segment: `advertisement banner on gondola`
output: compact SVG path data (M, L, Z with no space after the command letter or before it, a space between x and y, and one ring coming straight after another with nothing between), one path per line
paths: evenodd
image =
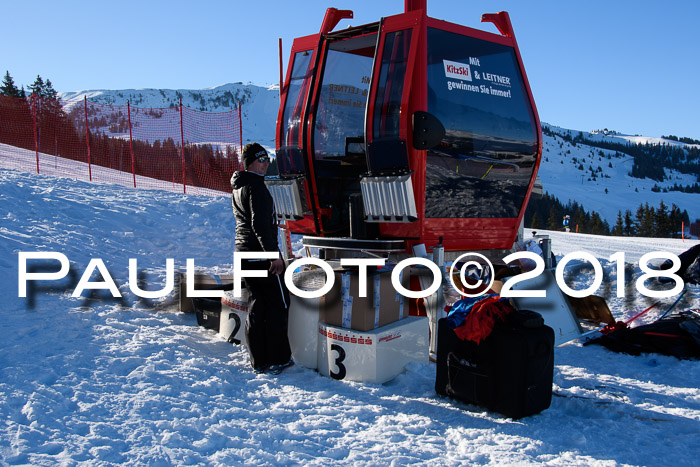
M447 60L443 60L444 67L448 90L460 90L511 99L511 77L503 74L481 71L479 69L480 59L469 56L469 63L464 63ZM474 64L474 70L471 69Z

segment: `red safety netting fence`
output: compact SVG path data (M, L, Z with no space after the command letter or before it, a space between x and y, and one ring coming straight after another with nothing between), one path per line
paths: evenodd
M13 98L0 95L0 166L29 172L144 188L201 194L230 191L230 177L240 166L239 155L242 145L241 108L228 112L210 113L197 111L180 106L168 108L141 108L128 105L106 105L87 101L69 102L33 96L26 98Z

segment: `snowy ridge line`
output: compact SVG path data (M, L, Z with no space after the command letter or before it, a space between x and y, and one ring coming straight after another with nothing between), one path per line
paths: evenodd
M624 134L614 131L601 130L587 131L568 129L544 122L542 122L543 127L547 127L551 131L560 136L567 136L572 137L578 133L582 133L586 139L596 142L606 141L607 142L614 142L633 145L640 144L661 145L661 144L684 147L700 147L700 145L687 143L680 141L659 137L652 137L636 135L630 135Z
M263 87L239 82L225 84L205 89L194 90L150 89L102 90L88 90L58 93L62 100L82 102L85 97L94 102L112 105L126 105L127 99L133 105L151 108L168 108L178 105L180 97L185 107L198 111L216 113L233 110L240 102L242 106L242 123L245 139L242 143L257 141L267 148L275 148L275 124L279 107L279 85Z

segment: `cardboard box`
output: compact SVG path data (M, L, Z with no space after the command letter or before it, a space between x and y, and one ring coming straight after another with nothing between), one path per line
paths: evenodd
M615 319L612 315L607 303L603 297L592 295L580 298L567 296L577 317L581 320L585 320L595 324L604 324L615 325Z
M180 272L179 279L179 307L181 312L188 313L194 313L191 298L186 295L186 274ZM207 274L196 273L194 286L195 290L199 290L217 286L219 283L213 275ZM233 275L217 275L222 284L233 284Z
M335 274L335 283L331 291L321 299L321 314L320 318L322 322L331 325L359 331L368 331L397 321L408 315L408 304L407 299L395 290L391 281L391 271L387 270L374 273L368 273L366 297L359 297L359 272L350 270L337 270ZM402 285L408 289L408 271L402 273Z

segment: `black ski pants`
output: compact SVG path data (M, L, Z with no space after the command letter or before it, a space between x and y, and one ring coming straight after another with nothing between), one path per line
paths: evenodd
M248 310L245 332L252 367L262 369L272 365L286 364L291 358L291 351L288 338L288 314L290 299L288 290L284 282L283 274L278 276L268 272L268 277L243 277L244 281L249 293ZM241 265L243 270L269 270L270 262L266 260L260 261L242 260Z

